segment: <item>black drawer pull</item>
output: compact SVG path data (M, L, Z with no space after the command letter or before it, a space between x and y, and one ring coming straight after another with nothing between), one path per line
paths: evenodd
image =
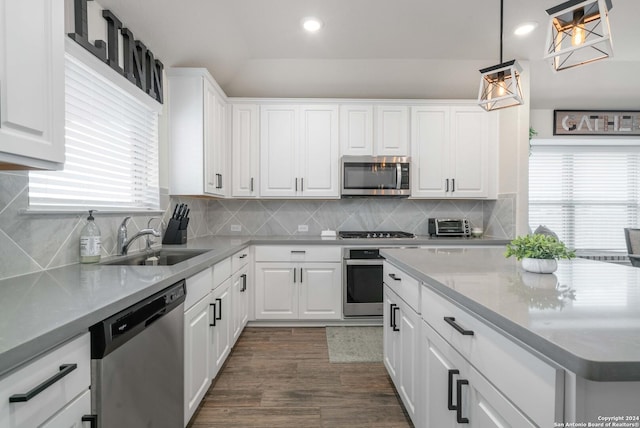
M15 394L9 397L9 403L22 402L26 402L33 398L40 393L70 373L77 368L77 364L64 364L59 367L59 372L31 390L26 393L22 394Z
M399 332L400 330L397 325L396 323L397 321L396 314L396 310L400 311L398 310L400 309L397 305L393 305L395 306L392 310L392 314L393 314L392 318L393 322L393 326L392 330L396 332Z
M469 384L468 380L462 379L456 380L456 391L457 399L456 418L458 423L462 423L469 424L469 419L462 416L462 385L467 385Z
M393 279L393 280L397 281L401 281L401 278L398 278L395 273L390 273L387 275Z
M90 415L85 415L81 417L82 422L90 422L90 427L93 428L97 428L98 425L97 420L97 415L92 414Z
M448 372L448 409L451 410L455 410L459 407L458 406L453 404L453 376L459 374L459 370L455 369L449 369Z
M212 319L213 323L208 324L212 327L215 327L216 325L216 319L217 321L216 314L216 303L210 303L210 308L212 305L213 309L213 314ZM216 300L218 300L217 298Z
M474 335L474 332L471 330L467 330L462 327L455 322L455 318L453 317L444 317L444 321L448 323L450 325L461 334L464 335Z

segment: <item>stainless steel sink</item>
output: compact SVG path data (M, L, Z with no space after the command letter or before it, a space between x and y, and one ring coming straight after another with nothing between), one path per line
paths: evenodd
M210 250L188 250L166 249L161 249L151 252L145 252L127 256L121 256L114 259L103 262L100 264L107 265L147 265L170 266L200 255ZM152 260L153 256L157 258L157 261Z

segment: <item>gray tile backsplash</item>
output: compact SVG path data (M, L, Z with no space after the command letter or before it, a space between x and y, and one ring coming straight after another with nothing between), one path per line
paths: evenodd
M515 194L500 195L496 201L458 200L422 200L367 198L355 198L336 200L245 200L168 197L165 190L161 196L161 205L165 211L163 218L167 222L176 203L186 203L191 208L188 238L216 235L266 236L271 235L305 235L318 236L323 229L346 230L402 230L421 235L427 235L427 218L432 217L467 217L473 226L483 227L487 236L509 238L515 235ZM28 214L24 212L28 207L28 174L24 172L0 172L0 279L16 276L79 262L79 235L86 222L86 214ZM102 235L103 257L116 254L116 231L124 215L99 213L95 216ZM130 235L147 226L150 215L133 215L128 227ZM145 239L141 239L131 251L143 248ZM298 232L298 225L307 225L308 232Z

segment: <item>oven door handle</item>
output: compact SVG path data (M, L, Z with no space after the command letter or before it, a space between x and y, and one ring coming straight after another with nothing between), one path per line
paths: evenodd
M372 266L374 265L378 265L382 266L383 264L383 260L381 259L346 259L345 261L346 265L352 266L353 265L368 265Z

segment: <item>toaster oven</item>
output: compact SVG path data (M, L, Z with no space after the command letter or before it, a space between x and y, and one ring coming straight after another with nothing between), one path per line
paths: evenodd
M428 231L430 236L441 237L468 237L471 235L471 231L468 219L456 219L434 218L428 218Z

